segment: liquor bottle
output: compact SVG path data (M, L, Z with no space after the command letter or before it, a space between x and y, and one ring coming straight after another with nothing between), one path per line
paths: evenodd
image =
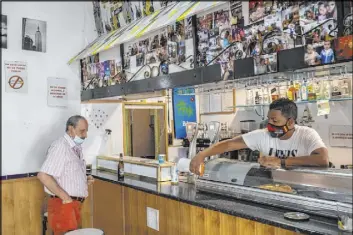
M279 92L277 87L272 87L274 88L270 89L271 97L271 102L275 101L275 100L279 99Z
M262 88L262 92L263 100L262 98L263 104L269 104L270 102L270 98L268 92L268 88L266 87L264 88Z
M322 81L321 89L321 93L322 99L328 100L331 99L331 88L330 81Z
M301 86L300 94L301 96L301 100L306 101L308 100L308 95L307 84L305 79L304 78Z
M118 167L118 179L119 181L124 179L124 168L123 155L124 154L120 153Z
M321 88L319 81L315 82L313 84L313 93L317 94L316 95L316 99L318 100L322 99L322 95L320 91L321 91L320 86Z
M293 81L290 81L290 85L287 91L287 97L289 100L296 101L296 90L294 86Z
M247 89L246 92L246 105L253 105L253 91L249 89Z
M256 91L255 100L255 104L260 104L260 97L258 93L258 91Z
M297 101L301 101L300 91L301 85L299 81L297 81L294 83L295 93L295 100Z
M317 97L316 98L316 93L314 91L313 82L311 81L310 80L307 84L308 100L309 101L315 101Z

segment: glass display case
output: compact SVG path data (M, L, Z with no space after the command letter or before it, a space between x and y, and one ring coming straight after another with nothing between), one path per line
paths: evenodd
M244 162L222 158L217 158L206 163L204 175L196 180L196 186L197 190L233 197L239 199L285 208L294 211L298 211L334 218L344 215L351 217L352 213L352 169L314 168L299 168L287 170L283 169L270 169L262 167L257 163Z

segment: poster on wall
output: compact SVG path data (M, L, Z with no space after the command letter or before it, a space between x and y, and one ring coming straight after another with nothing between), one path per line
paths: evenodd
M22 21L22 48L23 50L27 50L41 52L46 52L46 40L47 26L45 21L23 18Z
M1 48L5 48L6 50L7 46L7 16L5 15L1 15Z
M186 131L185 126L187 122L195 122L197 121L196 116L196 112L195 95L184 95L187 94L192 94L194 93L194 89L176 88L177 89L173 89L173 94L172 98L173 102L173 110L174 122L175 138L178 139L182 139L186 137Z
M5 91L8 92L27 93L28 91L27 68L27 64L26 62L16 61L5 61L4 65L5 69Z
M55 107L67 107L68 103L67 84L67 79L61 78L49 77L47 80L47 102L48 106Z

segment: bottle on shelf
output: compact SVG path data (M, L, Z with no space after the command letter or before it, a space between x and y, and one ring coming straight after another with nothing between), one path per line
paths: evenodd
M294 82L295 94L295 100L297 101L301 101L301 97L300 92L301 85L299 81L295 81L297 82Z
M321 88L320 82L319 81L315 81L313 84L313 92L314 92L316 96L316 100L318 100L322 99L322 95L321 91L320 87Z
M289 100L296 101L296 87L295 89L293 81L290 81L290 85L287 91L287 97Z
M278 87L279 91L279 98L288 98L287 95L287 88L288 86L287 85L283 85Z
M331 85L329 80L324 80L326 81L322 81L321 90L322 88L321 92L321 96L323 96L320 98L327 100L331 99Z
M260 99L261 99L258 91L256 91L255 100L255 104L260 104Z
M308 100L308 94L307 83L305 79L303 79L303 83L302 81L300 92L301 100L306 101Z
M268 92L268 87L264 87L262 88L262 92L263 100L262 98L263 104L269 104L270 102L270 98Z
M270 90L271 95L271 99L270 101L272 102L278 99L279 99L279 92L278 87L272 87Z
M307 81L307 87L308 97L308 101L315 101L316 99L316 93L314 92L313 81Z
M123 180L124 178L124 166L123 157L123 153L120 153L119 157L118 168L118 180Z
M246 92L246 105L252 105L254 104L253 99L253 91L249 89L247 89Z

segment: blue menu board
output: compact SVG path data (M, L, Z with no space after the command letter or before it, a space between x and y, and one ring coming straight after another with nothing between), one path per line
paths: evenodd
M172 97L173 105L174 126L175 134L175 138L178 139L182 139L186 137L186 133L185 124L188 122L197 122L196 111L195 97L194 92L196 91L192 88L174 88Z

